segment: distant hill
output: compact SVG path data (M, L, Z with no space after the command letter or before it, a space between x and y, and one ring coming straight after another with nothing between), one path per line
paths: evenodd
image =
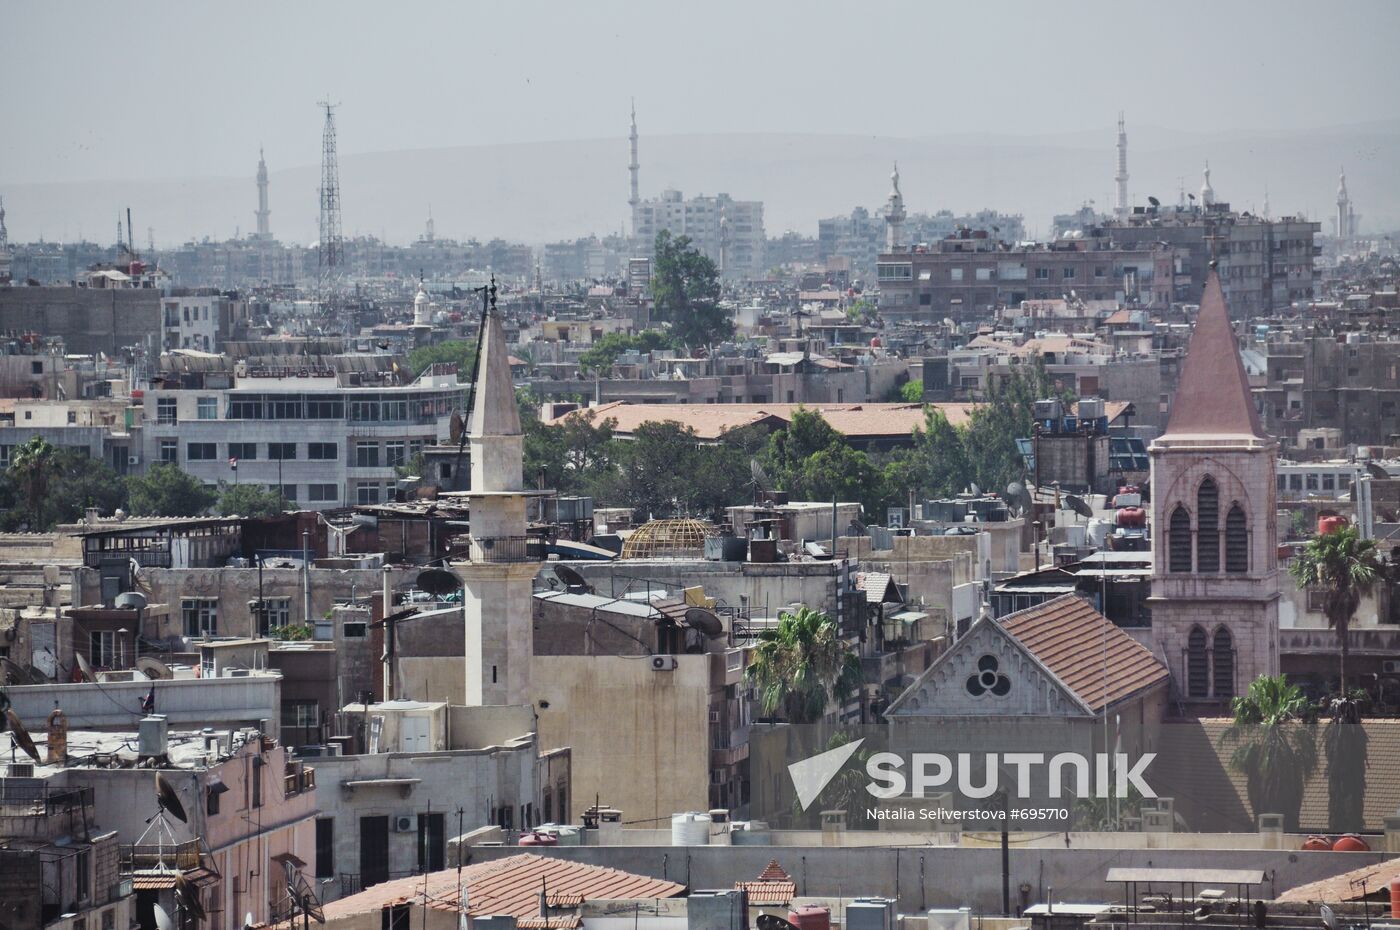
M913 211L996 209L1023 213L1032 232L1044 234L1054 213L1071 211L1090 198L1102 209L1112 204L1115 136L1107 131L1046 136L930 135L917 138L774 134L643 137L641 147L643 197L673 186L689 194L727 192L739 199L764 199L769 236L792 230L815 236L818 218L884 202L892 159L898 159L908 208ZM621 230L628 218L627 140L620 137L535 144L495 144L346 155L341 160L344 232L381 235L398 244L419 236L431 205L439 238L498 237L535 243ZM1190 193L1200 189L1202 164L1209 157L1216 194L1239 209L1261 210L1266 183L1274 215L1304 211L1330 232L1338 169L1343 164L1365 231L1400 228L1400 120L1303 132L1199 134L1129 126L1132 199L1143 204L1149 194L1173 204L1181 182ZM197 235L223 238L252 229L256 195L251 162L247 178L201 177L154 182L114 180L59 184L2 184L12 242L38 238L111 240L118 212L130 205L140 244L147 226L154 227L158 244L169 245ZM316 239L319 167L310 165L271 171L272 230L287 242Z

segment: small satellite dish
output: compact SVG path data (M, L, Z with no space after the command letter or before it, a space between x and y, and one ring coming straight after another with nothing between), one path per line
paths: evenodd
M8 658L0 657L0 670L3 674L4 683L10 685L42 684L43 682L35 680L26 668Z
M75 660L77 668L83 681L88 682L95 682L95 676L91 667L87 659L80 653L75 653Z
M976 497L981 495L981 491L978 485L974 481L970 485L970 491L972 496Z
M553 573L565 587L571 591L577 589L589 590L589 586L583 576L571 567L557 563L553 565Z
M149 679L156 680L166 680L173 679L174 675L170 668L158 660L152 657L140 657L136 663L136 668Z
M170 916L161 905L157 904L152 905L154 919L158 930L174 930L174 922Z
M178 902L187 915L197 921L203 921L207 915L200 899L198 887L183 874L177 874L175 878L175 891Z
M147 606L148 602L147 598L141 593L133 591L129 591L118 595L114 601L115 607L122 609L128 609L139 610L143 609Z
M7 708L4 713L4 719L11 736L13 744L17 746L33 759L36 764L41 763L41 759L35 744L18 716L12 708Z
M723 625L719 618L712 612L706 609L698 607L692 607L685 612L684 620L687 625L709 637L716 637L723 634Z
M797 930L795 925L781 917L771 914L760 914L757 919L756 923L758 930Z
M246 912L245 915L243 924L244 930L247 930L252 927L255 922L253 912Z
M1320 914L1323 925L1328 930L1336 930L1337 926L1337 922L1333 911L1328 905L1324 904L1320 908Z
M1373 461L1368 461L1365 467L1368 475L1374 479L1383 480L1389 480L1391 477L1388 471L1381 465Z
M1007 485L1005 490L1001 496L1014 516L1022 515L1030 511L1032 507L1032 500L1030 494L1022 483L1017 481L1012 481Z
M160 808L168 812L174 817L183 823L188 823L188 818L183 804L174 788L161 774L157 773L156 778L156 787L158 804Z
M419 573L415 582L416 587L435 596L443 596L451 594L461 589L463 585L461 579L453 572L440 568L428 568Z
M1090 518L1093 516L1094 512L1087 502L1081 497L1071 494L1065 494L1064 499L1069 506L1071 510L1081 517Z
M760 463L756 458L751 458L750 463L750 469L752 478L758 489L766 493L771 492L772 488L772 482Z
M1160 206L1160 200L1154 196L1149 196L1148 200L1151 206L1155 208Z

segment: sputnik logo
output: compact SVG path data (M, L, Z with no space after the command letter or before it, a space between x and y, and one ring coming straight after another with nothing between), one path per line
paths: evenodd
M801 808L804 812L810 807L851 758L863 742L862 738L791 764L787 767Z

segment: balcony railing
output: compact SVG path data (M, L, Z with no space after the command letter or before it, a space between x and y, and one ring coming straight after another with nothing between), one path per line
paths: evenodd
M516 563L542 561L544 557L544 546L538 539L526 536L501 536L493 537L469 536L469 558L471 562L486 563Z
M314 789L316 784L314 768L303 766L298 767L300 763L289 763L288 770L284 776L284 797L291 797L302 792Z
M153 869L160 866L185 871L201 868L205 864L202 855L200 841L188 841L172 846L161 846L153 844L142 844L122 845L119 850L119 869L122 874L129 874L135 871Z
M361 873L352 873L340 872L339 877L341 888L341 897L359 893L367 886ZM370 884L423 874L418 870L387 871L384 878L378 879Z

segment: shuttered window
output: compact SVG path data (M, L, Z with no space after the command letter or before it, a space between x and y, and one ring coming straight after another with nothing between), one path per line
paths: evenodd
M1202 483L1198 491L1197 504L1197 571L1201 573L1214 573L1220 571L1219 521L1218 523L1219 498L1218 489L1213 479L1207 477Z
M1225 570L1229 573L1244 573L1248 571L1248 537L1246 519L1243 509L1236 503L1230 509L1226 517L1225 530Z
M1228 629L1222 626L1215 633L1212 652L1214 694L1217 699L1234 697L1234 658L1232 637Z
M1187 657L1187 681L1188 695L1192 697L1208 697L1209 693L1207 636L1204 630L1198 626L1192 628L1188 638Z
M1189 514L1183 506L1179 505L1173 510L1170 521L1168 544L1169 548L1169 571L1175 573L1189 573L1191 569L1191 531Z

